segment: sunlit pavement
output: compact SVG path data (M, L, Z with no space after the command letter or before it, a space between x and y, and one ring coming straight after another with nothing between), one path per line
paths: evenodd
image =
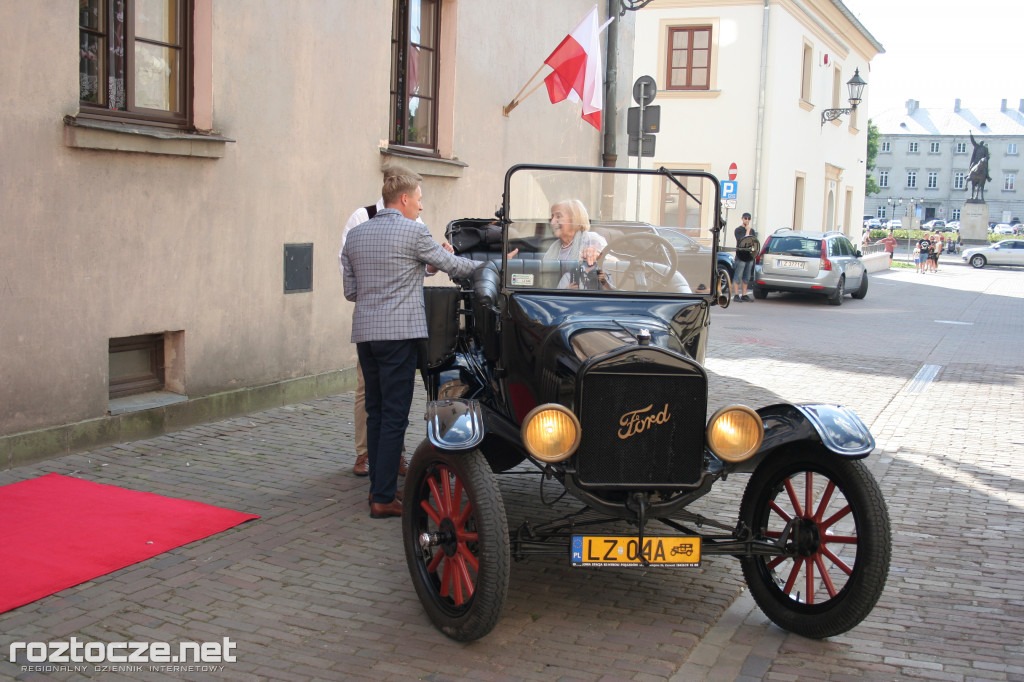
M432 679L636 679L1024 679L1024 413L1024 359L1024 270L973 269L950 262L933 275L895 269L872 277L868 298L833 307L815 299L779 295L714 311L708 355L710 411L733 401L755 406L779 402L837 402L853 408L871 428L879 447L868 461L886 496L895 531L892 567L882 599L866 622L844 635L820 642L789 634L767 622L744 588L738 560L710 557L699 569L572 569L562 557L533 558L513 564L510 591L501 621L490 635L473 644L454 643L431 626L415 595L405 566L398 519L370 520L366 506L367 480L352 476L351 393L304 403L0 472L0 485L51 472L258 513L262 518L0 615L0 677L31 679L159 679ZM6 660L10 641L52 642L73 636L82 641L235 641L236 661L212 672L30 672ZM510 525L559 513L542 505L536 475L501 478ZM733 524L746 477L736 475L699 503L701 513ZM423 394L417 394L407 444L412 449L423 435ZM544 498L557 498L556 485L546 483Z

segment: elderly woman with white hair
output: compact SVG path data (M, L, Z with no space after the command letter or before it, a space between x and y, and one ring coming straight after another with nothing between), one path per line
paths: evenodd
M585 273L592 271L601 252L607 245L606 238L590 230L589 216L583 203L577 199L569 199L552 204L550 222L552 233L558 238L543 255L543 259L575 262L584 261L587 265L580 267ZM558 288L579 288L579 283L572 278L572 273L565 273L558 284ZM610 288L610 283L604 272L598 269L597 278L603 288Z

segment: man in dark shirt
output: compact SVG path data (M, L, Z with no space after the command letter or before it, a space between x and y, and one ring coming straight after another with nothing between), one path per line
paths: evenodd
M748 302L754 299L747 293L748 286L752 286L754 279L754 265L759 245L756 231L751 225L751 213L742 213L742 225L736 228L734 232L737 245L735 269L733 282L734 302L744 301Z

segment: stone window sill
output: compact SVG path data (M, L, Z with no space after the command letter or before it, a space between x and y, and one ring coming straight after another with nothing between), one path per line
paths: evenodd
M74 148L170 155L203 158L220 158L224 156L227 143L236 141L216 134L187 133L173 129L65 116L64 121L65 145Z

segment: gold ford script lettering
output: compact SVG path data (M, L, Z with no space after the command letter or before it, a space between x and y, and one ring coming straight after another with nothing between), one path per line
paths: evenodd
M666 403L663 409L659 412L655 414L648 414L653 408L653 404L649 405L645 408L626 413L621 416L619 422L623 429L618 430L618 437L624 440L644 431L655 424L663 424L669 421L671 417Z

